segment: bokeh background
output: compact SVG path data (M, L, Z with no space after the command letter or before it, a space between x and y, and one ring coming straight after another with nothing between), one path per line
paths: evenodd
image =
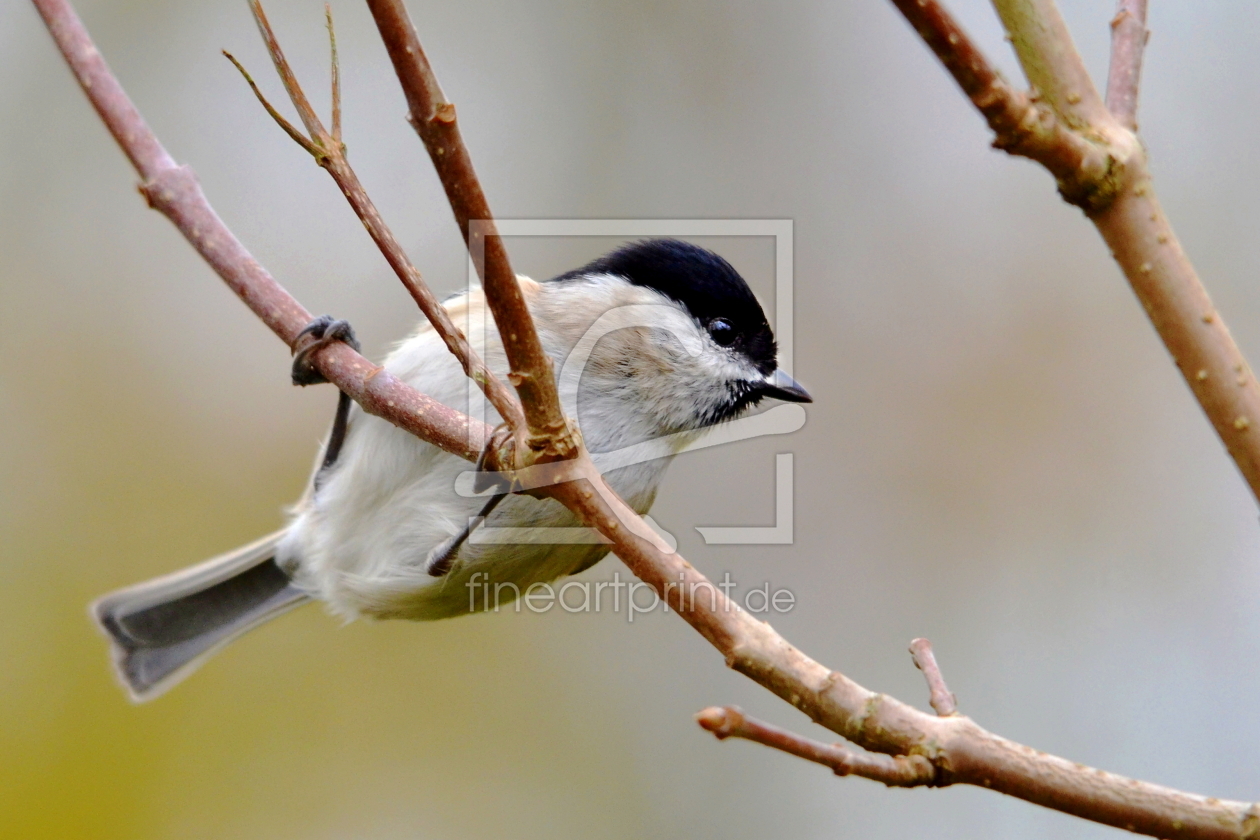
M1044 171L989 150L985 126L888 2L411 2L411 9L500 216L535 218L789 218L795 220L796 372L817 398L800 433L699 452L676 462L653 512L706 574L794 590L799 604L773 623L805 651L867 685L926 707L926 692L905 651L913 636L930 636L964 711L1004 736L1118 772L1224 798L1260 796L1260 523L1256 507L1088 222L1058 199ZM98 593L197 561L278 527L284 505L298 496L334 403L331 389L291 389L286 351L134 192L135 177L86 104L27 3L0 3L0 570L0 838L477 838L486 837L1105 838L1116 832L979 790L890 791L745 743L717 743L691 721L696 710L722 702L827 739L796 712L737 674L674 616L498 614L436 624L340 624L307 608L241 641L159 702L136 708L116 689L84 607ZM350 318L376 357L407 332L417 314L331 183L264 115L218 49L230 48L281 98L244 4L83 0L78 6L117 74L175 157L194 166L219 212L268 268L310 309ZM1260 5L1154 2L1140 119L1167 210L1243 348L1260 359L1259 155ZM464 284L463 250L364 7L337 2L348 144L360 174L434 287L447 292ZM704 546L693 526L772 523L774 452L796 452L794 546ZM319 2L271 0L267 8L301 77L326 109L326 55ZM607 242L558 238L512 242L518 270L543 278L595 256ZM1063 9L1090 68L1104 78L1111 1L1064 0ZM980 0L949 3L1010 77L1019 77L991 10ZM718 242L764 295L771 289L769 241ZM607 580L620 565L610 558L587 575Z

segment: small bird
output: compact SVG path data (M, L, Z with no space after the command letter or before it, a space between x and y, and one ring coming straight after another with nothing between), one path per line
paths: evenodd
M308 489L282 530L202 564L104 596L92 605L92 615L110 638L115 671L134 701L151 699L174 685L221 647L260 624L309 601L320 600L342 617L440 619L485 609L486 584L494 584L496 604L518 596L530 586L589 569L610 551L606 542L548 542L546 529L521 542L468 539L476 528L574 528L580 523L557 501L507 492L501 487L489 496L457 492L457 481L472 465L354 406L343 394L342 406ZM632 447L646 445L649 454L605 472L607 483L640 515L649 511L668 462L708 427L737 417L766 397L810 403L810 395L777 365L776 343L764 312L745 281L727 261L711 251L677 239L652 239L632 243L547 282L518 278L545 350L554 363L564 412L575 419L595 463ZM398 378L450 407L468 410L470 382L435 330L425 321L387 357L383 367ZM479 289L447 299L444 305L457 325L489 323L484 295ZM497 332L468 336L488 367L502 377L509 369ZM324 340L353 338L344 324L324 318L307 328ZM485 417L492 425L501 421L488 406Z

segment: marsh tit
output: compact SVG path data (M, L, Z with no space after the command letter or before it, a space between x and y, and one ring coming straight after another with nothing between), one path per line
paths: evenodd
M304 498L294 507L287 527L250 545L180 572L107 595L94 603L91 612L110 638L116 671L134 700L150 699L172 686L223 645L265 621L315 599L342 617L439 619L484 609L477 596L494 584L496 601L510 600L534 585L586 570L609 552L606 542L548 542L548 528L574 528L578 520L557 501L520 494L482 497L455 489L470 464L346 402L349 410L338 452L325 452ZM650 453L605 472L607 482L637 513L648 512L670 458L710 426L736 417L766 397L809 403L809 394L777 366L775 338L758 301L735 268L711 251L678 240L658 239L629 244L576 270L542 283L519 278L545 350L553 361L565 413L575 419L594 460L638 446ZM427 321L389 355L383 367L405 382L451 407L468 410L470 381ZM491 369L502 376L509 368L496 332L467 328L487 321L485 296L476 289L443 304ZM481 528L530 528L531 537L516 543L468 538ZM487 405L488 423L500 421Z

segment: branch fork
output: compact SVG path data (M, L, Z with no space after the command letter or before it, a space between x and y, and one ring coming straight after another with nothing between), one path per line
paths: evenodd
M803 737L748 716L737 707L708 707L695 716L701 727L713 733L719 740L734 737L753 741L828 767L838 776L855 775L881 782L890 787L936 786L936 768L923 754L892 756L858 752L838 744L826 744Z
M731 737L746 739L830 767L837 776L856 775L881 782L890 787L947 786L953 783L945 753L938 745L947 738L935 737L925 738L907 749L899 744L888 755L854 750L839 744L824 744L750 717L737 707L708 707L696 715L697 724L721 740ZM955 697L947 688L928 639L918 638L911 643L910 650L915 665L923 672L929 687L932 706L940 718L950 718L964 726L971 722L957 714ZM867 702L865 713L853 722L858 730L878 725L884 695L872 695ZM833 671L827 682L841 676ZM793 705L799 705L799 698L789 698Z
M892 0L989 122L999 147L1042 163L1054 176L1065 199L1081 207L1099 230L1186 381L1256 497L1260 499L1260 415L1260 393L1255 378L1166 219L1153 189L1145 151L1135 134L1140 65L1148 34L1145 26L1146 0L1119 0L1112 30L1112 57L1106 102L1091 81L1053 0L993 0L1034 94L1017 92L1004 81L939 0Z

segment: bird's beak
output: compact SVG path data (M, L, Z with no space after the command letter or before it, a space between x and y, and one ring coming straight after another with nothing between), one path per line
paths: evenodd
M812 398L808 392L790 376L777 369L765 377L760 388L761 393L766 396L789 402L806 403L812 403Z

